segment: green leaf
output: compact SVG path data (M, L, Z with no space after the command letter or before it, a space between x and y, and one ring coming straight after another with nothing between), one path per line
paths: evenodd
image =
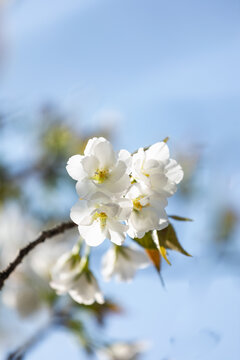
M177 237L176 233L172 224L170 223L167 228L163 229L164 230L157 231L158 238L160 247L161 247L179 252L187 256L191 256L182 246L179 241Z
M143 238L133 238L133 240L139 244L142 247L146 249L157 249L157 247L152 238L152 231L150 231L146 233Z
M176 215L169 215L167 216L175 220L180 221L191 221L192 223L193 219L185 217L183 217Z
M158 257L155 251L156 249L159 253L165 260L170 266L171 264L167 256L167 249L173 250L181 253L187 256L191 256L182 246L179 241L177 237L176 233L172 224L170 223L165 229L157 231L148 231L142 239L136 238L132 239L139 244L139 245L145 249L152 261L157 270L160 271L160 261L158 264Z

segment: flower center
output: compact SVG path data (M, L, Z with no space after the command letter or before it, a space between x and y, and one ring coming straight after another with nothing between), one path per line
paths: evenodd
M137 211L141 211L143 207L144 208L148 206L150 206L150 204L148 203L144 205L141 204L140 200L144 198L144 196L140 196L138 197L133 200L132 199L133 205L133 209Z
M101 229L102 228L104 228L106 224L107 218L107 217L106 213L102 212L98 213L99 212L95 212L95 214L93 216L93 220L96 220L100 222Z
M109 174L109 170L107 169L101 169L103 170L97 169L92 177L92 179L96 181L101 184L102 183L108 178Z

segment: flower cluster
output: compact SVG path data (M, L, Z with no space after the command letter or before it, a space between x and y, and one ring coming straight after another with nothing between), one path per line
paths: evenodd
M67 170L70 176L77 181L76 188L80 199L71 211L71 219L77 224L81 235L89 246L98 246L107 238L117 245L122 245L127 234L131 237L143 237L145 233L151 230L160 230L168 226L168 219L165 210L167 203L167 197L173 195L176 190L177 185L183 177L183 171L175 160L170 159L168 145L164 142L159 142L151 146L146 150L140 148L137 153L132 155L125 150L115 153L110 142L103 138L92 138L87 144L84 155L75 155L70 158L67 165Z
M165 142L159 142L146 149L140 148L136 153L130 154L126 149L115 153L111 144L104 137L89 139L83 155L75 155L70 158L67 164L67 171L72 178L77 181L76 188L79 199L71 210L70 216L73 222L77 224L80 235L88 247L100 245L105 239L109 239L114 245L104 257L102 270L104 278L108 280L115 275L119 280L128 281L132 279L136 269L145 267L148 263L148 259L145 253L126 246L122 246L127 235L132 238L142 238L148 231L161 230L168 226L168 219L165 209L167 205L167 198L176 193L177 185L183 178L183 172L181 166L174 160L170 159L169 148ZM53 274L52 286L60 293L67 292L78 302L89 304L94 301L102 302L103 298L100 294L96 280L88 267L88 256L83 256L80 262L76 262L76 255L74 251L60 260Z

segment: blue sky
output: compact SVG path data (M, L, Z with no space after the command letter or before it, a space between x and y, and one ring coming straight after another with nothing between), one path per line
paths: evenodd
M236 0L169 1L157 0L57 0L22 0L8 5L5 15L5 33L8 43L5 56L6 60L0 78L0 99L2 104L33 113L46 101L53 101L70 114L80 125L94 130L99 124L99 114L106 112L116 113L121 119L116 125L115 145L133 150L140 146L151 144L168 135L171 139L170 146L173 151L193 143L203 145L205 166L201 174L200 182L204 185L203 197L187 204L170 202L170 212L177 211L195 218L195 223L179 226L184 245L194 254L194 259L186 259L177 255L171 255L175 266L163 269L168 292L163 291L153 271L138 277L132 285L106 285L106 291L118 295L128 310L128 316L110 322L108 332L117 338L121 333L134 339L142 337L154 342L146 360L193 360L197 359L212 360L238 360L240 350L239 341L240 327L236 320L239 316L239 270L232 265L216 263L208 249L208 240L205 235L209 211L220 202L229 201L239 207L240 193L239 187L240 177L238 153L240 129L240 67L240 3ZM58 343L58 359L77 358L78 351L70 339L61 333L56 333L29 357L33 360L46 358Z

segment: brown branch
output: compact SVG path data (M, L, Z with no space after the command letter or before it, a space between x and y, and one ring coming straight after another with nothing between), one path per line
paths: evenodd
M6 269L0 272L0 292L5 282L5 281L28 254L30 252L39 244L44 242L46 239L51 238L68 230L73 228L77 225L70 221L69 222L65 222L55 226L53 228L46 230L42 231L36 239L21 249L20 249L18 254L14 260L8 265Z

